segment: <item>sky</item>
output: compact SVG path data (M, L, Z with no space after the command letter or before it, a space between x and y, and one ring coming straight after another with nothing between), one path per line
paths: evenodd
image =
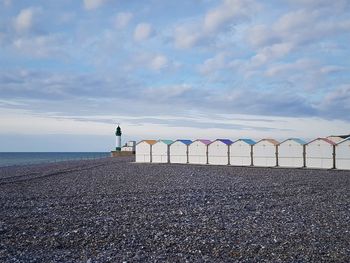
M250 138L254 139L271 138L281 140L292 137L299 137L306 140L335 134L350 134L350 1L346 0L181 0L175 1L153 0L37 0L0 0L0 151L108 151L115 147L115 129L118 122L122 127L123 141L147 139Z

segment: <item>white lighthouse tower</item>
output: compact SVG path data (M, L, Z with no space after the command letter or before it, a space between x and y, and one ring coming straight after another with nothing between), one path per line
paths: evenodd
M118 127L116 129L116 151L121 151L121 136L122 134L121 129L118 124Z

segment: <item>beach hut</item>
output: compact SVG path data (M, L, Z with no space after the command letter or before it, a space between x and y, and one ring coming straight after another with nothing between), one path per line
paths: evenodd
M337 144L336 143L335 150L335 168L340 169L345 169L350 170L350 137L344 140L343 140Z
M306 144L305 149L305 157L306 167L311 168L318 168L329 169L334 168L335 164L334 165L335 160L334 159L335 143L332 141L326 138L318 138Z
M153 145L158 141L154 140L143 140L136 144L136 162L151 162L151 155L152 145Z
M278 146L278 166L283 167L304 167L305 163L304 161L305 147L306 142L300 139L296 138L291 138L281 142Z
M228 139L217 139L209 144L208 147L208 164L219 165L228 165L229 163L229 148L232 143L232 141Z
M251 166L252 164L252 156L253 146L256 142L250 139L240 139L235 141L230 145L230 165L239 166Z
M339 142L344 140L345 139L339 136L329 136L325 138L328 139L335 143L339 143Z
M254 144L253 149L253 165L256 166L269 167L273 167L278 165L277 158L277 146L279 142L273 139L263 139Z
M154 144L152 145L152 149L151 153L152 157L152 163L168 163L169 161L169 146L174 142L171 140L159 140Z
M212 142L209 140L199 139L201 140L196 140L191 143L188 148L188 162L192 164L207 164L208 162L208 157L207 146Z
M190 140L177 140L171 144L170 147L170 163L188 163L188 145L192 143L192 141Z

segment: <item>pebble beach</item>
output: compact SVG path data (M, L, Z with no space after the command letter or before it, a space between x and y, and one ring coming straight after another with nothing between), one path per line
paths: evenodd
M84 161L70 161L58 163L6 167L0 168L0 262L217 262L350 262L350 171L332 170L293 169L167 164L149 164L135 163L133 156Z

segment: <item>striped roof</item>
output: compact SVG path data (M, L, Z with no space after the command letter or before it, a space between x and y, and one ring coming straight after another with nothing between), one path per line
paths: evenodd
M256 142L254 140L250 139L239 139L237 140L233 143L240 141L242 141L250 145L254 145Z
M317 140L322 140L332 145L336 145L336 143L326 138L317 138L307 143L307 145Z
M154 140L143 140L138 143L137 144L144 142L149 143L147 144L152 145L156 143L158 141Z
M188 145L192 143L192 141L191 140L181 139L179 139L175 141L178 141L186 145Z
M207 145L211 143L211 141L206 139L199 139L195 141L199 141L202 142L202 143Z
M267 141L275 145L278 145L280 143L276 140L267 138L266 139L262 139L256 143L259 143L263 141Z
M337 143L337 145L342 143L346 141L350 141L350 137L349 137L347 138L346 138L343 140Z
M338 135L338 137L340 137L344 139L346 139L350 137L350 134L346 135Z
M169 145L173 143L173 141L171 140L159 140L159 142L163 142L165 144Z
M297 138L290 138L288 139L287 139L281 142L280 144L281 144L289 140L292 140L302 145L305 145L307 143L301 139Z
M218 139L212 142L212 143L216 141L220 141L225 144L227 145L231 145L233 142L231 140L227 139Z
M338 136L329 136L325 138L328 139L336 143L337 143L343 140L343 138Z

